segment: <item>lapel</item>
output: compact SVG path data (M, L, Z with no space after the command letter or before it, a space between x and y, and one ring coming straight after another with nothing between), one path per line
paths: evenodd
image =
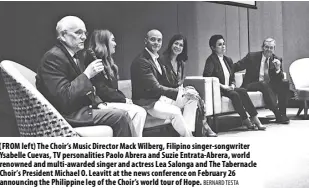
M177 78L178 72L180 67L178 66L180 66L178 62L177 63L177 72L175 72L173 67L171 63L171 61L166 54L165 56L164 54L162 62L159 63L163 66L165 66L172 71L168 71L171 72L171 76L173 76L176 80Z
M175 72L172 65L170 60L167 55L163 55L163 56L162 60L160 64L163 66L161 66L164 70L164 72L168 82L173 86L178 86L178 81L179 83L180 79ZM178 68L176 69L179 69L179 65L178 63ZM178 73L178 70L177 71Z
M63 44L59 42L55 45L60 48L68 59L70 64L73 68L77 75L81 74L81 72L79 68L76 64L73 58L67 50L63 45Z
M222 73L223 73L223 67L222 67L218 56L216 55L218 54L213 53L212 56L213 62L214 62L216 63L218 68L219 68ZM223 56L223 59L226 66L230 74L231 74L231 70L228 63L227 64L227 60L226 56Z
M257 62L256 60L257 64L255 66L257 67L257 71L254 71L258 73L259 76L260 71L262 56L262 51L258 53L257 58L256 56Z
M150 62L155 69L160 76L161 74L158 69L156 65L148 51L145 49L144 50L143 55L148 61L149 62ZM157 59L157 60L159 64L159 67L160 65L162 72L163 70L163 69L160 62L160 58ZM163 72L162 73L163 75Z

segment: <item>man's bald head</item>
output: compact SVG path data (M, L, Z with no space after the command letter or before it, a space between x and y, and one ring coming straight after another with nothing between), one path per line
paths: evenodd
M83 21L79 18L75 16L67 16L63 18L57 23L56 29L57 33L57 39L61 41L68 48L75 53L80 50L84 49L84 43L87 37L87 33L85 25Z
M145 47L150 51L155 54L157 54L160 49L162 45L162 34L159 30L155 29L151 29L153 30L148 31L146 36L145 39Z
M60 39L61 33L64 31L70 30L78 26L84 26L85 28L85 25L83 21L79 18L75 16L67 16L63 17L60 21L58 21L56 28L57 34L57 38Z

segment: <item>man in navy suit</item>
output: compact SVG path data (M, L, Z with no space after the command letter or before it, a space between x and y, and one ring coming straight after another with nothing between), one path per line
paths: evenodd
M130 125L132 123L126 111L107 107L98 96L96 96L90 79L103 70L103 66L100 59L95 60L86 67L84 65L76 55L78 52L84 49L84 43L87 37L87 32L84 22L79 18L75 16L66 16L59 21L56 27L58 43L45 53L37 70L36 83L38 89L55 107L73 127L92 125L107 125L112 127L113 131L113 136L131 136Z
M242 87L246 88L249 91L261 91L263 94L264 100L268 108L275 113L277 123L289 124L289 120L286 114L286 108L288 100L289 88L289 82L285 80L282 68L282 59L278 57L274 54L276 43L274 39L270 38L266 38L263 42L262 47L262 51L258 52L253 52L249 53L242 59L233 65L236 73L236 71L247 70L243 82Z

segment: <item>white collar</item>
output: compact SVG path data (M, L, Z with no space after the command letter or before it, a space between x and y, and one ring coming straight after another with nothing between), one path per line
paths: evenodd
M265 62L264 61L269 59L270 58L266 58L264 54L262 52L262 57L261 62Z
M153 60L155 60L159 58L159 56L157 53L156 55L154 54L149 50L147 49L149 48L145 47L146 51L149 53Z
M218 58L223 60L224 56L219 56L217 53Z

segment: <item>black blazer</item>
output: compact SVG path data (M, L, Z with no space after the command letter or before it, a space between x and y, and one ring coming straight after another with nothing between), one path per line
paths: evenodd
M234 70L237 71L246 70L246 73L243 82L242 87L246 87L249 83L258 82L259 80L259 75L261 63L262 55L262 51L258 52L253 52L249 53L242 59L236 63L234 65ZM269 72L270 82L276 82L281 81L284 77L282 69L282 58L280 58L273 54L270 58L269 63ZM281 62L281 70L277 75L274 63L272 62L275 58L280 60Z
M118 88L118 80L117 75L113 76L106 76L103 72L98 74L91 79L92 84L96 87L96 93L103 101L108 102L118 102L125 103L126 101L125 96ZM88 54L86 54L85 57L85 65L87 66L94 60L93 57ZM102 62L105 67L107 65L103 63L105 62Z
M172 65L170 60L167 55L163 55L160 59L164 69L165 69L164 71L166 75L166 79L163 84L164 85L168 87L171 87L176 88L183 84L185 77L185 72L184 68L185 62L181 61L178 61L177 64L177 72L175 72Z
M132 92L132 96L133 102L137 104L145 107L147 106L151 106L163 95L175 100L177 99L178 89L164 86L163 84L166 79L165 68L160 62L160 59L158 59L160 65L163 72L162 76L158 70L149 53L144 49L143 52L136 57L133 61L131 65L131 72Z
M225 79L223 69L221 65L220 61L217 55L218 54L213 53L207 58L204 69L203 74L204 77L216 77L218 78L220 83L223 84L225 84ZM234 84L235 86L235 76L233 68L233 63L232 59L226 56L223 56L223 59L225 63L230 74L229 82L228 85Z
M78 126L93 125L92 109L89 106L93 103L86 95L89 91L93 91L93 86L90 81L85 74L81 73L80 69L79 69L71 56L64 46L60 42L54 46L54 47L44 54L44 55L37 70L36 83L37 88L49 101L66 119L74 127ZM98 103L103 102L96 96L96 102Z

